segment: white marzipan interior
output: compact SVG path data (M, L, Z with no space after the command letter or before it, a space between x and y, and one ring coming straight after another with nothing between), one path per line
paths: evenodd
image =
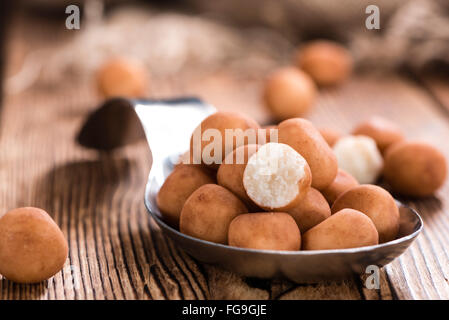
M383 166L383 158L378 150L375 141L371 138L366 136L359 135L355 136L350 136L344 137L338 140L333 149L337 159L339 167L353 176L359 183L364 184L374 183L377 179Z
M279 208L288 204L297 197L299 190L298 184L300 180L304 178L306 161L301 155L288 145L277 143L269 143L260 147L257 152L250 157L244 173L243 182L248 195L255 203L261 206L269 208Z

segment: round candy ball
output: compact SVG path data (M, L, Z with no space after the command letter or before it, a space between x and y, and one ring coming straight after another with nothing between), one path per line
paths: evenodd
M385 157L385 163L383 173L385 179L395 192L408 196L423 197L429 196L436 192L444 183L447 175L447 164L445 156L436 148L428 143L413 141L411 142L400 142L390 147L387 151Z
M339 196L350 189L354 187L359 185L358 181L352 176L348 173L341 169L338 169L337 176L331 184L321 191L323 195L331 206Z
M387 148L400 141L404 140L404 136L402 132L398 126L392 122L386 119L381 117L375 116L361 123L353 130L352 135L362 135L370 137L376 142L378 148L383 155Z
M121 58L113 58L102 65L97 72L96 78L99 91L106 98L119 96L137 98L147 96L148 78L144 67L140 62L133 60Z
M345 81L349 76L352 70L353 60L348 50L340 44L330 41L319 40L311 42L305 45L300 49L295 57L295 61L296 65L307 73L315 82L319 86L330 86L337 85Z
M181 212L180 221L180 231L185 234L204 240L223 244L227 244L228 229L231 222L234 218L240 214L247 213L248 210L242 201L228 190L221 186L213 184L206 184L198 189L187 199Z
M206 170L208 170L198 165L182 164L178 164L164 182L157 195L157 204L165 220L173 227L178 228L180 215L183 206L188 197L197 189L203 185L216 182Z
M36 283L48 279L61 270L68 256L68 244L62 232L58 226L44 210L32 207L25 207L12 210L3 215L0 219L0 273L9 280L19 283Z
M368 216L373 222L379 234L379 242L381 243L393 240L396 238L399 230L399 220L400 216L398 207L394 199L387 190L375 185L361 185L353 188L340 195L332 206L331 210L333 214L343 209L348 208L357 210Z
M191 158L193 163L201 163L212 169L217 169L223 161L227 154L231 152L238 147L242 145L257 143L259 124L249 117L241 113L235 112L229 112L219 111L209 116L200 123L193 133L190 140L190 146Z
M290 146L306 159L312 174L312 187L321 190L329 185L334 180L338 170L338 165L336 156L323 137L310 121L300 118L293 118L281 122L278 126L279 142L284 143Z
M270 250L282 250L295 251L300 249L301 241L300 231L292 217L285 213L281 212L262 212L258 213L251 213L239 215L232 221L229 228L228 239L229 245L238 247L255 249Z
M287 211L295 220L302 234L303 233L331 216L331 211L328 203L322 194L317 190L313 188L309 188L306 195L296 207Z
M273 117L277 120L283 120L294 117L299 117L305 115L312 107L317 95L317 89L311 78L304 72L293 67L287 67L280 69L271 74L265 84L264 91L264 100L267 107L270 111Z

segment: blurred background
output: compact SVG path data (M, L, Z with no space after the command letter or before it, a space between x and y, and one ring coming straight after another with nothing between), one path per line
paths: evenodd
M93 91L96 71L109 59L116 57L137 60L145 66L145 73L150 80L146 85L146 96L157 97L169 96L175 87L178 94L196 94L225 105L233 103L223 98L232 90L235 100L252 107L260 105L260 85L250 80L263 79L275 68L292 63L292 56L298 46L312 39L329 39L337 41L349 49L354 60L355 73L405 71L415 73L431 70L446 73L449 60L449 2L441 0L384 0L376 1L282 0L278 1L262 0L215 0L130 1L110 0L70 1L53 0L24 0L20 1L3 1L1 10L2 66L7 55L9 64L3 67L3 94L17 94L32 87L54 88L76 83L93 83ZM66 7L71 4L79 6L81 13L80 30L69 30L65 27ZM366 6L376 4L380 10L380 30L368 30L365 26ZM255 117L267 123L269 116L262 107ZM246 81L247 85L240 86L238 81ZM5 38L11 39L5 48Z

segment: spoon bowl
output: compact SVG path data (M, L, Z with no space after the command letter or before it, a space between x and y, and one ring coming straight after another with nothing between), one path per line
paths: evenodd
M220 266L226 269L247 277L268 278L285 278L298 283L312 283L330 280L339 280L352 277L356 274L362 274L366 272L367 267L373 265L380 268L389 263L404 252L419 234L423 226L421 218L416 211L399 203L400 219L400 230L397 239L389 242L376 245L357 248L333 250L289 251L258 250L233 247L198 239L184 234L168 225L164 220L156 204L156 196L160 186L155 179L150 179L147 184L145 194L145 204L148 211L161 229L177 246L199 261Z
M144 132L152 153L152 166L146 187L144 200L147 210L166 236L170 238L175 244L200 262L216 265L244 276L270 279L275 278L285 278L298 283L311 283L330 280L339 280L352 277L356 274L366 273L369 266L383 267L402 254L418 236L423 227L422 219L416 211L398 202L400 214L400 228L398 236L395 240L372 246L347 249L311 251L281 251L248 249L219 244L195 238L184 234L168 225L164 220L156 204L156 197L160 187L173 168L176 160L183 151L188 150L191 133L202 120L214 112L214 108L195 98L183 98L171 100L138 100L116 99L106 102L100 109L103 113L113 115L115 110L121 110L122 119L108 120L111 128L123 128L123 118L134 123L126 123L127 132L116 131L114 134L121 137L116 144L105 138L96 136L95 141L107 141L109 149L120 146L127 141L132 141L142 137ZM97 126L104 127L94 121L101 121L101 116L89 124L92 129ZM84 137L84 141L89 141L85 132L88 129L82 128L80 135ZM123 109L128 110L131 114L124 116ZM113 130L105 128L105 133Z

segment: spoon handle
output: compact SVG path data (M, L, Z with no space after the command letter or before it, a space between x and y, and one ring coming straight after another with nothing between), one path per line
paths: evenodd
M194 130L201 122L205 118L209 115L215 112L215 108L207 104L196 98L190 98L189 97L166 100L136 100L133 104L135 110L144 130L146 138L151 150L152 158L152 167L150 173L150 178L155 177L161 184L174 163L169 160L171 156L177 156L189 149L190 143L190 138Z

